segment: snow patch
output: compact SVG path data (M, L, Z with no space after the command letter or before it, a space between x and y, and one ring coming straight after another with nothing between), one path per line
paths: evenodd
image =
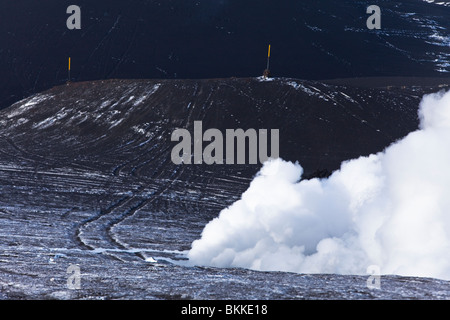
M297 90L300 90L306 93L310 96L315 96L325 101L330 101L325 96L320 93L321 91L318 89L312 86L309 88L302 84L294 81L288 81L290 82L286 82L286 84L292 87ZM310 89L312 88L313 90Z
M20 107L16 108L10 112L7 116L8 119L15 117L24 113L31 109L31 108L44 101L53 98L54 96L47 94L39 94L29 99L30 98L21 101L20 103L24 101L28 101L20 106Z
M153 94L160 88L161 84L156 84L144 95L138 98L133 104L134 108L135 107L143 103L147 98Z

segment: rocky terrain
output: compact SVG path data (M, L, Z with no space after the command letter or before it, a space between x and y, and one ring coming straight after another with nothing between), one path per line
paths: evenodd
M366 79L324 82L279 78L265 80L260 78L230 78L205 80L115 80L69 83L26 98L0 112L0 299L348 299L444 299L450 294L448 282L435 279L382 276L382 290L369 289L366 285L367 276L314 274L310 275L190 266L185 255L205 225L244 192L261 165L174 165L170 159L174 144L169 137L177 127L192 130L194 121L203 121L203 128L232 129L280 129L280 158L301 162L305 170L304 178L326 176L338 168L342 161L379 151L418 127L417 108L423 94L449 89L450 83L441 79ZM80 289L72 290L68 282L73 274L67 268L76 265L80 270Z

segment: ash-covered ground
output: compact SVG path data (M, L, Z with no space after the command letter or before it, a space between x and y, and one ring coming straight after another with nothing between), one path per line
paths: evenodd
M192 130L194 121L203 121L203 128L232 129L280 129L280 158L301 162L305 170L305 178L326 176L338 168L342 161L380 151L418 127L417 109L423 94L448 89L450 84L442 79L360 79L353 81L316 82L291 79L247 79L181 80L115 80L75 83L59 86L21 101L0 112L0 298L6 299L446 299L450 294L449 283L443 280L382 275L380 290L370 289L366 284L368 275L302 274L275 272L260 272L237 268L215 268L187 265L186 254L193 241L199 238L205 225L242 195L261 165L174 165L171 160L171 134L177 127ZM80 269L80 289L73 290L67 285L73 273L67 271L72 264Z

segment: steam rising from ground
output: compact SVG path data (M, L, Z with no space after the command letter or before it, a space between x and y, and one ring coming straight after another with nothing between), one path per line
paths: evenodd
M365 274L369 265L378 265L382 273L450 279L450 92L424 96L419 109L420 129L388 147L384 152L346 162L327 179L300 180L303 170L300 165L278 159L266 162L241 199L222 211L219 217L210 222L204 229L201 239L194 241L188 255L192 264L225 267L240 267L261 270L313 273Z

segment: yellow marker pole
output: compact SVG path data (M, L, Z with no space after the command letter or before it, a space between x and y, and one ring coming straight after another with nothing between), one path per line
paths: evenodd
M269 43L268 51L267 66L267 68L265 69L269 70L270 58L271 49L271 45Z
M71 72L71 59L69 56L68 63L68 79L69 83L71 79L70 70Z

